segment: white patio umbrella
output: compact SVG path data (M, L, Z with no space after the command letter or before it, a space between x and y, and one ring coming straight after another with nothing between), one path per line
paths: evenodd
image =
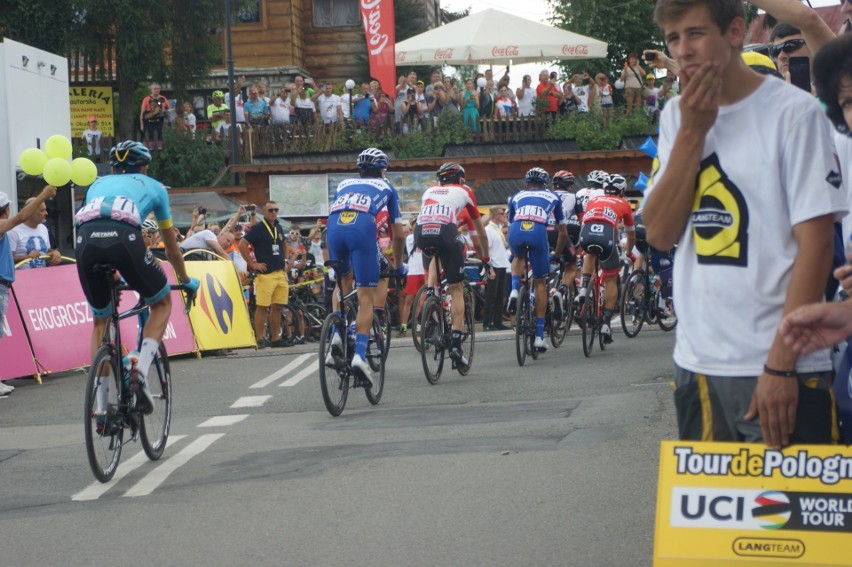
M553 27L492 9L487 9L423 33L396 44L396 65L439 64L457 65L484 64L513 64L539 62L555 60L574 60L607 57L607 43L562 29Z

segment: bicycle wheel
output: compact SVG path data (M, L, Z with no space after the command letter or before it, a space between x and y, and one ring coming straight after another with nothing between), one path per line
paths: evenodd
M381 321L375 316L372 323L372 330L370 339L368 343L367 356L368 363L374 371L373 378L373 386L370 388L365 388L365 393L368 400L372 405L378 404L382 396L385 376L385 363L387 355L384 350L387 344L382 333L390 333L389 329L383 328Z
M381 317L379 321L382 329L384 343L382 349L383 361L386 361L389 353L392 331L392 326L393 314L389 307L390 303L390 299L386 299L385 308L381 312Z
M582 338L583 352L585 357L589 357L592 353L597 323L597 314L596 312L597 300L594 289L591 285L587 290L587 294L580 313L582 333Z
M527 313L526 317L527 321L526 331L526 346L528 354L532 357L533 360L537 360L540 354L534 345L536 337L536 332L537 326L536 322L535 307L529 297L526 302L526 307ZM535 288L533 285L533 291Z
M290 305L283 305L281 309L281 325L282 337L270 337L271 343L289 336L291 338L302 337L305 335L301 326L302 320L298 309Z
M422 285L414 297L411 309L409 327L412 331L411 334L414 345L418 352L422 352L422 346L420 340L421 335L420 330L420 325L422 309L421 302L423 302L428 290L428 286Z
M113 349L112 345L103 345L96 352L88 374L84 405L84 428L87 454L90 467L95 477L101 482L108 482L113 476L119 463L123 441L124 429L120 410L122 406L121 402L122 388L118 376L115 359L112 355ZM108 399L106 416L93 416L96 405L96 398L99 385L108 388Z
M529 323L527 319L529 314L529 296L526 285L522 285L519 290L518 301L518 307L515 319L515 332L516 354L519 366L524 366L527 354L529 350L527 344L527 330Z
M327 316L323 324L319 346L319 368L320 382L323 400L327 409L332 416L340 416L345 406L348 394L349 384L349 374L347 366L347 355L346 351L347 333L343 318L333 313ZM327 354L332 348L331 342L332 332L339 333L342 345L339 349L335 346L333 354L333 360L330 364L326 363Z
M439 297L431 296L425 300L421 316L421 359L425 375L430 384L436 384L440 379L445 356L444 339L443 310Z
M562 306L560 315L557 319L552 309L549 316L550 322L550 340L554 348L559 348L564 340L567 330L568 325L567 323L569 315L564 303L565 299L562 293L557 290L554 296L554 301L560 301Z
M327 314L326 310L322 305L311 303L305 305L305 336L308 341L313 342L318 342L321 336L322 325Z
M644 270L638 270L633 272L624 287L620 309L620 315L621 325L625 335L629 338L633 338L637 336L642 327L645 320L645 304L644 297L646 282L646 276Z
M464 316L463 331L465 334L462 340L462 350L467 360L467 365L463 366L459 365L457 367L458 373L464 376L468 374L472 366L475 346L475 309L473 293L471 287L465 282L463 289L463 296L465 309Z
M657 310L657 323L662 330L668 332L675 328L677 323L677 319L673 305L672 298L668 298L665 302L668 313ZM653 295L652 299L653 305L658 306L659 304L659 291L656 291Z
M574 300L576 296L576 288L573 282L566 286L563 295L563 309L565 313L566 321L566 334L570 329L575 319Z
M169 360L165 345L161 343L157 355L151 365L147 379L150 394L154 399L154 410L150 415L142 415L140 434L140 438L143 449L150 460L155 461L161 457L167 442L170 429L172 405L172 392Z

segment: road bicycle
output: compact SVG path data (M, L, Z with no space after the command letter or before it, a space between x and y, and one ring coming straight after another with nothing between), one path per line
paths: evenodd
M426 290L426 296L420 316L420 327L421 359L425 375L430 384L437 384L440 380L445 359L452 346L452 300L445 280L438 285ZM464 309L461 344L462 351L467 363L463 365L451 359L452 367L464 376L469 373L473 361L475 342L475 329L473 293L469 283L463 279L462 286ZM437 273L441 273L440 259L437 248L430 247L424 250L425 256L435 257Z
M605 351L606 345L604 337L600 332L603 321L603 311L605 287L603 275L600 270L599 255L604 251L598 244L591 244L586 251L595 255L593 275L589 283L586 296L579 311L578 318L578 323L582 331L582 343L584 356L589 358L592 352L596 334L598 338L600 349Z
M551 343L555 348L559 348L572 325L574 320L574 311L572 307L576 291L574 281L567 285L563 284L564 265L560 262L558 269L551 273L548 280L549 300L547 323L547 327L549 327ZM556 309L555 302L560 301L561 309Z
M355 353L355 323L358 311L357 290L353 289L340 299L339 311L329 313L324 320L320 335L319 350L319 371L322 396L326 408L332 416L339 416L345 408L350 388L364 388L367 399L373 405L377 405L382 397L385 377L385 342L382 325L374 311L366 355L366 360L374 372L372 385L355 374L350 364ZM332 339L335 332L342 339L339 346L332 345ZM340 262L330 260L325 264L334 267Z
M320 339L322 326L327 314L325 307L317 302L312 285L296 284L291 290L288 300L288 304L282 312L282 326L286 325L289 329L285 329L284 334L287 335L289 330L290 336L303 337L310 342L316 342Z
M656 323L663 331L670 331L675 327L677 320L674 314L671 298L666 298L661 302L658 277L650 270L641 268L632 272L625 284L620 306L620 317L623 331L628 338L635 338L645 323L652 325Z
M91 470L100 482L108 482L116 472L124 444L139 439L145 453L150 460L157 461L162 455L169 436L172 411L172 384L168 356L165 345L161 342L147 378L148 388L155 401L153 412L146 415L137 401L138 396L130 384L130 371L123 362L120 321L137 315L139 322L136 348L141 346L143 328L148 316L148 307L141 298L132 309L119 313L118 307L121 292L130 289L126 284L117 282L115 265L94 265L94 272L102 274L108 281L112 300L112 308L100 346L95 353L88 375L84 403L84 426L87 455ZM108 398L105 415L96 415L98 387L108 387ZM182 285L172 285L171 290L180 290L186 293L184 313L188 313L194 297L190 289ZM129 432L130 439L125 440L125 432Z
M533 360L537 359L540 353L534 346L537 332L535 310L535 285L529 260L530 246L524 245L520 247L526 259L520 288L518 294L518 302L515 317L515 337L516 355L519 366L524 366L527 356L531 356ZM551 335L551 341L554 347L558 347L564 338L564 330L561 320L556 322L552 320L553 311L550 304L553 299L548 293L549 302L545 315L545 331ZM553 330L555 324L560 326L557 331L561 336L554 343Z

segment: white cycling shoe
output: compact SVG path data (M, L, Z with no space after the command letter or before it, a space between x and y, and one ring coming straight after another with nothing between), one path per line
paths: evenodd
M548 350L548 346L543 337L536 337L533 346L538 352L545 352Z
M361 378L369 383L371 389L374 384L372 376L372 371L367 361L357 354L352 357L351 367L354 373Z

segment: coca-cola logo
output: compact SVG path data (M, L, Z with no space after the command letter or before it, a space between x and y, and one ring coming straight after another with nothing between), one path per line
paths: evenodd
M507 46L494 46L492 49L492 56L497 57L517 57L519 54L519 50L518 46L514 45Z
M435 51L434 58L437 60L447 60L453 57L453 48L448 48L446 49L439 49Z
M574 56L587 56L589 52L588 45L569 45L565 44L567 45L563 45L562 51L563 55Z
M380 4L382 0L361 0L361 9L364 28L368 38L368 43L370 51L370 55L375 56L381 54L384 49L388 45L389 39L388 35L381 33L381 25L382 27Z

